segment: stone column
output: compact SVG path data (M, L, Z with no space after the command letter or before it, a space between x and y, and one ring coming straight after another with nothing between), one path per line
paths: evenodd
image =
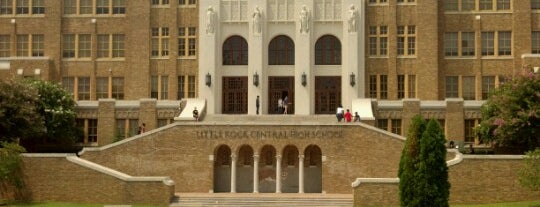
M294 80L295 84L294 95L295 114L300 115L308 115L314 113L314 99L311 95L315 89L314 85L313 62L311 61L314 54L312 39L313 30L314 8L314 1L310 0L297 0L295 3L295 14L294 14L296 26L295 39L295 66ZM300 13L305 5L309 17L307 21L308 27L307 31L301 31L301 22L299 18ZM306 84L304 87L301 83L302 76L306 76Z
M97 132L98 138L98 142L99 146L103 146L112 143L114 136L115 128L109 126L115 126L115 99L100 99L98 102L98 110L97 115L98 121L97 125L98 129Z
M304 155L299 155L299 193L304 193Z
M276 163L276 193L281 193L281 163L282 157L281 155L277 155L276 158Z
M212 114L221 113L221 78L222 76L219 67L221 63L217 63L219 58L213 58L219 56L221 48L219 41L220 23L219 25L220 15L220 1L199 1L199 28L200 28L198 45L199 52L198 57L205 57L203 58L198 58L199 64L198 78L199 82L198 89L199 97L206 99L206 114ZM210 85L206 84L207 75L210 80Z
M265 112L269 111L266 109L268 97L262 94L268 94L263 91L267 88L268 83L266 80L266 72L264 62L267 46L265 43L266 13L266 0L248 0L248 18L249 26L248 49L249 53L248 58L248 73L247 71L248 79L248 114L252 115L256 115L256 97L260 95L260 102L259 113ZM255 12L255 8L258 8L260 16L259 24L260 28L260 32L256 30L253 16ZM254 74L258 74L258 85L254 85Z
M231 193L236 193L236 166L237 158L236 154L231 154L231 186Z
M258 189L259 185L258 175L259 159L259 157L261 156L257 155L252 156L254 157L253 180L253 193L259 193Z

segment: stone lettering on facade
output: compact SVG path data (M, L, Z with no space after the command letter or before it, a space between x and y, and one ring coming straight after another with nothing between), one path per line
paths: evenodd
M294 138L334 138L343 138L343 130L277 130L273 131L269 130L268 131L262 130L244 130L238 131L234 130L200 130L196 132L197 138L210 139L231 139L254 138L264 139L267 138L281 139Z

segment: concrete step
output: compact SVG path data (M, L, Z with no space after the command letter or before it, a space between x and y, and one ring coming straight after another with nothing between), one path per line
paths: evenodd
M296 207L351 207L353 204L353 200L352 195L344 194L177 194L170 204L171 207L200 207L204 206L221 207L282 207L287 206Z

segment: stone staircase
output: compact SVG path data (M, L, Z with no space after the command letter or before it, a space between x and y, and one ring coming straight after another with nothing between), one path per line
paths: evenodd
M171 202L170 207L353 207L353 197L349 194L250 194L246 193L226 194L191 194L177 193L175 198Z

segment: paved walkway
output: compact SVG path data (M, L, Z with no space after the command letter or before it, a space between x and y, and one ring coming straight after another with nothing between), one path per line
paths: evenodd
M255 194L253 193L175 193L176 197L170 205L172 207L212 206L213 207L290 207L351 207L353 204L353 198L352 194L314 194L282 193L259 193Z

